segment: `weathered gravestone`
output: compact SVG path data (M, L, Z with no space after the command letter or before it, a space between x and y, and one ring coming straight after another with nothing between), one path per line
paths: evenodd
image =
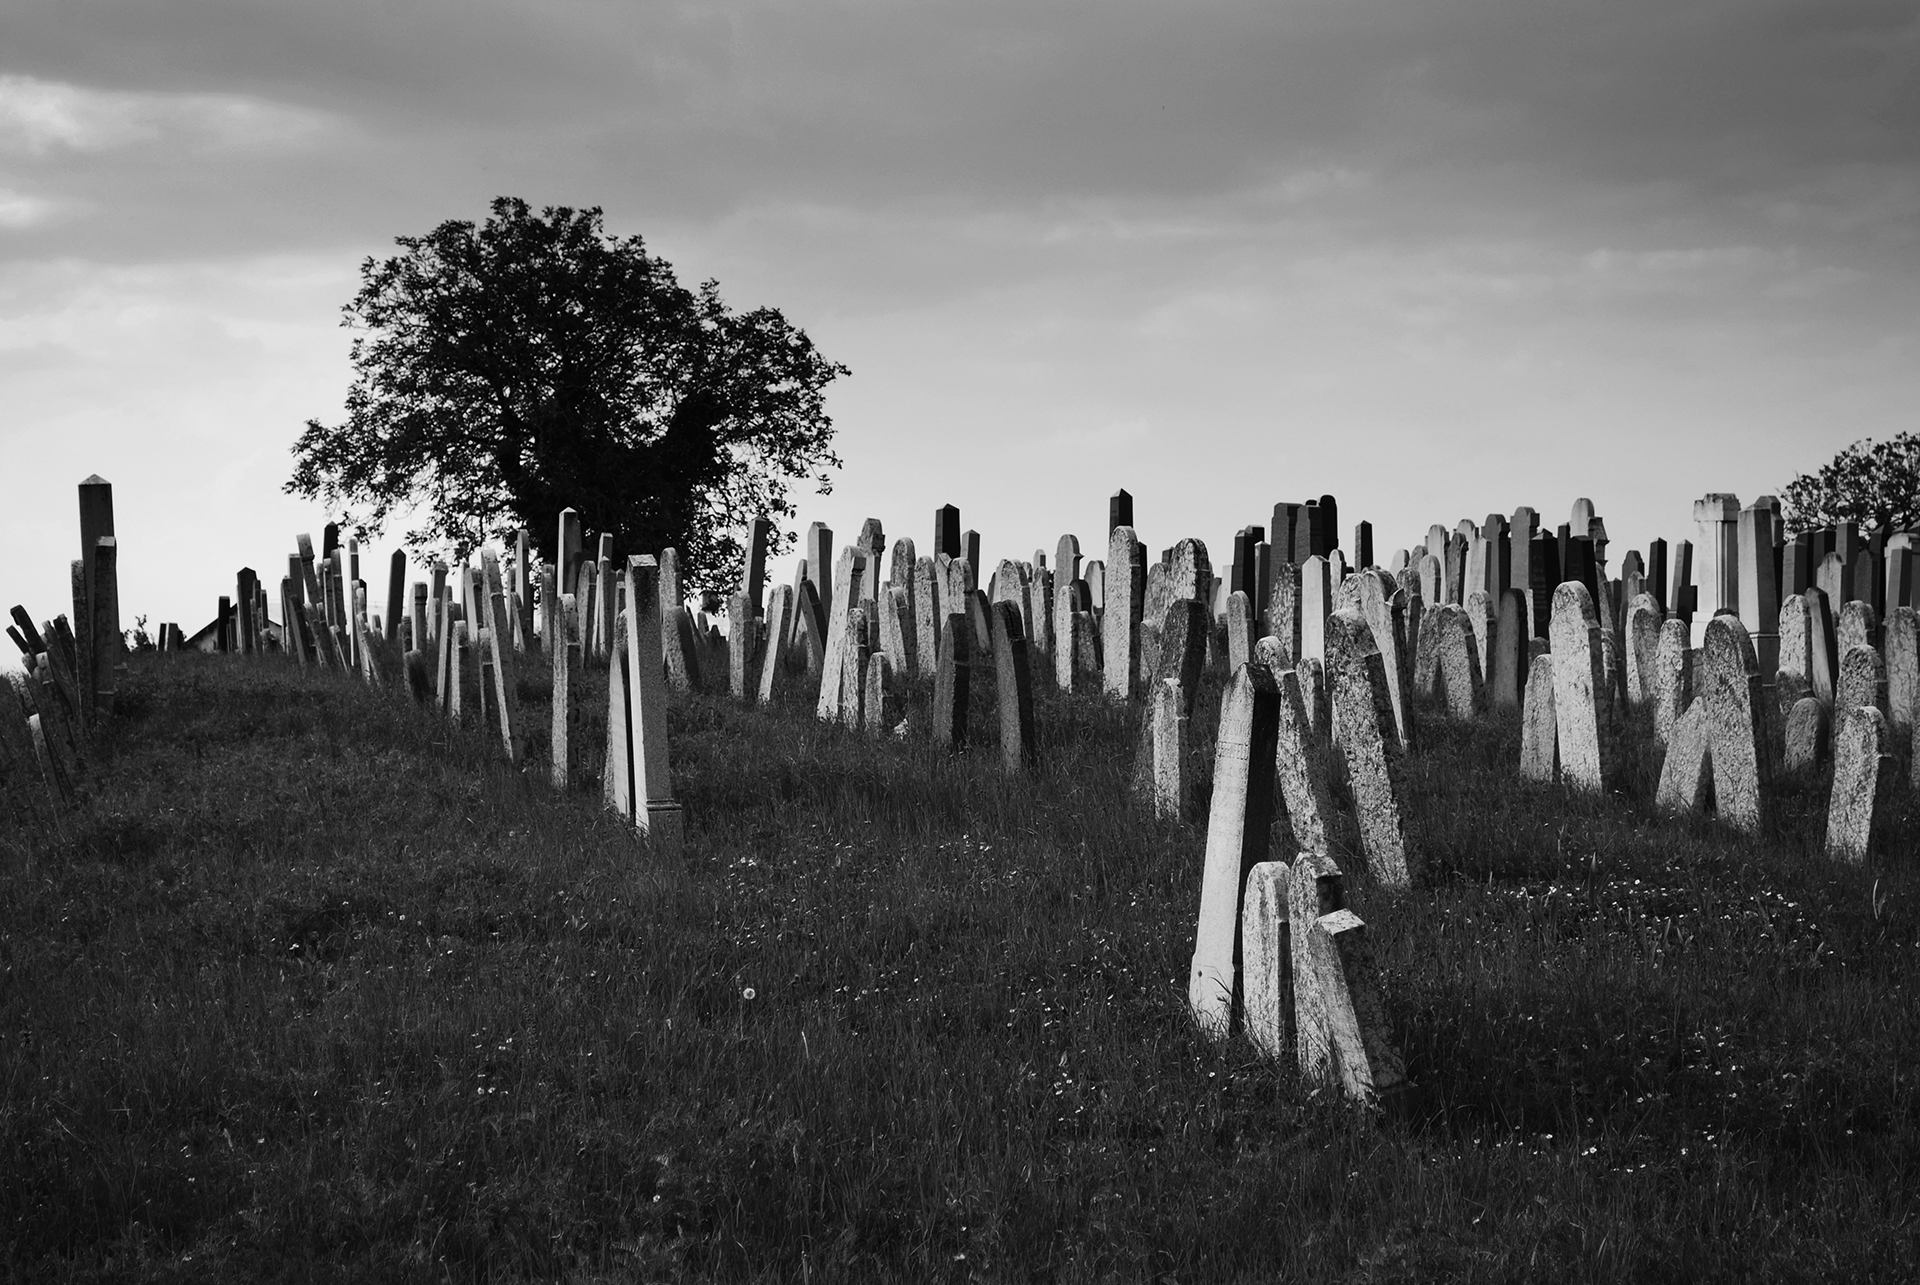
M901 721L900 700L892 674L890 658L883 652L875 652L870 656L866 668L866 685L862 708L863 729L871 733L887 733L893 731Z
M1463 607L1464 614L1471 628L1471 637L1476 650L1479 671L1484 678L1490 667L1492 633L1495 620L1495 605L1491 596L1486 590L1475 588L1467 594Z
M1191 718L1203 671L1209 619L1205 606L1190 598L1181 598L1169 603L1160 630L1162 644L1155 670L1148 677L1147 692L1155 695L1168 679L1176 681L1183 703L1181 719ZM1138 734L1131 786L1135 796L1145 800L1152 798L1154 766L1152 734L1155 716L1150 701Z
M1436 676L1447 700L1449 714L1456 719L1470 719L1484 708L1484 684L1477 647L1468 613L1463 608L1450 604L1443 604L1427 613L1422 634L1431 634Z
M1230 673L1251 660L1254 636L1253 606L1247 594L1239 590L1228 595L1226 612L1227 648L1227 662Z
M867 664L871 654L867 615L864 607L854 606L848 610L842 638L843 653L840 668L841 693L837 708L837 720L847 727L857 729L863 726L863 712ZM864 569L857 569L855 574L864 574Z
M1773 765L1757 657L1743 626L1733 614L1719 614L1708 622L1695 700L1672 730L1655 802L1670 812L1703 808L1709 783L1718 817L1743 833L1758 834L1764 827L1772 785Z
M1836 628L1836 655L1843 659L1850 648L1856 646L1878 646L1878 620L1871 603L1862 599L1856 599L1842 604Z
M939 597L933 559L923 557L916 560L912 583L918 672L931 675L937 669L939 648L939 625L946 617L939 611Z
M1392 577L1376 569L1367 569L1350 578L1355 587L1358 607L1368 623L1381 654L1393 716L1393 732L1402 749L1412 749L1415 743L1412 699L1412 659L1407 630L1407 600L1400 596Z
M1835 698L1836 724L1847 710L1861 705L1885 711L1885 672L1879 653L1871 646L1864 643L1853 643L1843 650Z
M1524 595L1518 589L1506 589L1499 595L1490 664L1485 676L1490 705L1497 711L1522 709L1530 659Z
M1278 695L1278 728L1276 740L1276 775L1289 826L1298 847L1304 851L1329 851L1343 831L1340 814L1336 811L1331 794L1331 748L1324 733L1314 728L1299 671L1277 665L1277 648L1271 639L1263 639L1256 649L1256 658L1273 669Z
M1154 690L1150 705L1152 724L1152 799L1154 814L1158 819L1178 821L1184 819L1189 794L1186 765L1188 717L1186 700L1178 679L1166 678Z
M995 604L993 619L993 647L1003 769L1010 774L1020 774L1031 768L1037 757L1033 710L1033 697L1026 642L1017 605L1007 602Z
M1357 612L1341 611L1329 616L1327 628L1328 675L1335 720L1353 794L1360 846L1374 881L1387 888L1411 887L1419 877L1418 862L1404 826L1398 777L1399 747L1390 733L1392 714L1382 658L1364 618Z
M684 836L683 806L673 800L669 773L666 719L666 683L660 658L663 653L663 625L659 605L662 599L660 562L649 556L629 556L625 567L628 637L628 689L630 761L633 778L634 823L662 856L672 857L680 851Z
M1690 626L1680 618L1669 618L1661 624L1656 644L1649 696L1653 710L1656 743L1666 746L1673 726L1692 700L1690 649Z
M1916 723L1920 723L1920 624L1913 606L1890 607L1885 632L1885 666L1887 682L1887 711L1895 752L1912 753Z
M1332 608L1332 583L1326 558L1316 555L1308 558L1300 567L1300 646L1296 656L1302 659L1310 658L1324 663L1326 656L1326 622Z
M1894 762L1888 751L1888 723L1880 710L1863 705L1842 708L1838 713L1834 735L1834 768L1825 844L1828 858L1855 864L1864 862L1874 841L1875 822L1894 775Z
M1656 656L1660 640L1661 622L1658 608L1649 595L1641 594L1629 607L1625 633L1626 692L1629 705L1635 708L1643 707L1653 702L1657 669Z
M1302 853L1288 872L1288 910L1295 1039L1301 1072L1306 1081L1336 1084L1350 1100L1370 1106L1383 1102L1407 1088L1404 1062L1391 1043L1375 967L1361 920L1345 907L1344 881L1338 867L1323 854Z
M757 671L759 619L755 604L743 590L730 594L728 600L728 622L729 690L734 699L745 700L757 694L759 675Z
M1579 792L1601 793L1612 787L1612 748L1605 733L1608 716L1603 669L1601 633L1591 597L1584 585L1571 580L1558 586L1554 592L1549 626L1552 650L1557 744L1562 779Z
M762 661L756 692L757 703L767 705L784 695L789 686L791 662L787 640L791 636L796 600L793 586L779 585L769 591L765 616L765 655Z
M1189 1004L1198 1025L1213 1038L1224 1039L1231 1031L1239 975L1241 899L1248 871L1266 859L1269 839L1278 718L1277 686L1271 670L1250 664L1235 671L1222 698L1195 947L1190 971Z
M1531 658L1522 710L1522 730L1519 775L1524 780L1550 783L1556 778L1558 766L1557 725L1554 702L1554 657L1550 654L1541 654Z
M1243 1028L1250 1041L1263 1056L1276 1062L1290 1059L1294 1052L1294 1017L1291 945L1289 931L1289 864L1265 860L1253 866L1247 874L1241 922Z
M1130 699L1137 688L1140 624L1144 607L1146 572L1143 549L1131 525L1117 525L1110 530L1108 557L1103 571L1106 603L1102 625L1103 636L1104 692L1110 697Z
M1815 697L1807 695L1795 702L1789 712L1785 726L1783 769L1790 774L1806 774L1815 770L1824 759L1828 728L1828 709Z
M965 615L957 611L948 615L944 626L940 631L940 649L936 664L932 717L932 736L935 747L954 753L964 748L967 740L969 694L973 636L971 627Z
M821 687L815 714L820 720L829 722L842 721L844 696L844 663L847 652L850 613L857 609L860 583L865 574L866 556L851 545L841 552L832 574L833 598L823 600L827 608Z

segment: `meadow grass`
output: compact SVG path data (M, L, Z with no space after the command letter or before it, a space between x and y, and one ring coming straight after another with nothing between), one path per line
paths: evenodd
M1820 856L1824 785L1786 781L1773 829L1759 840L1655 815L1649 731L1623 728L1621 791L1601 800L1517 782L1518 724L1424 713L1421 749L1406 761L1407 810L1429 883L1408 896L1372 889L1346 860L1415 1092L1392 1117L1367 1116L1234 1041L1209 1045L1184 1012L1205 826L1158 821L1127 797L1138 714L1038 684L1039 769L1026 780L1003 775L986 698L976 702L969 753L937 756L923 733L874 738L816 722L805 699L758 711L715 696L675 696L669 711L674 783L689 820L683 858L666 862L597 804L604 675L582 682L589 753L573 792L552 790L544 761L504 765L491 740L384 691L280 661L137 655L66 842L15 827L0 834L0 1268L17 1280L1044 1280L1267 1281L1911 1279L1920 1272L1920 1130L1914 1085L1920 822L1904 797L1867 868L1837 868ZM1218 687L1210 681L1194 722L1201 818ZM522 716L544 728L547 688L537 674L521 681Z

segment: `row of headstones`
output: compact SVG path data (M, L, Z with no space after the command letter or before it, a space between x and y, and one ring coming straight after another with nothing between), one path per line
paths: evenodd
M95 474L78 485L82 557L71 561L72 619L61 613L37 625L22 605L13 605L7 632L24 657L22 673L9 674L5 692L0 692L0 809L63 829L62 813L69 806L90 759L92 739L111 722L124 653L118 602L117 555L111 484Z

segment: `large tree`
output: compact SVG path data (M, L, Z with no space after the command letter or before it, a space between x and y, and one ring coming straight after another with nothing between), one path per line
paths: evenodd
M636 235L620 239L604 232L601 209L548 208L535 215L523 201L502 197L482 225L451 219L424 236L397 238L402 254L362 263L362 287L344 311L355 375L341 424L309 420L294 449L298 461L286 491L325 503L362 535L377 532L396 511L420 516L405 538L414 547L447 542L459 556L522 525L531 531L543 558L553 558L558 512L573 506L590 533L611 533L621 554L678 548L689 586L719 587L733 579L751 518L790 516L789 483L810 476L825 492L835 457L823 389L847 368L829 361L775 308L729 311L711 280L690 292Z
M1789 529L1795 533L1821 528L1842 521L1851 521L1867 532L1882 528L1899 531L1920 523L1920 434L1905 431L1875 445L1871 438L1854 442L1812 475L1797 475L1782 491L1784 518Z

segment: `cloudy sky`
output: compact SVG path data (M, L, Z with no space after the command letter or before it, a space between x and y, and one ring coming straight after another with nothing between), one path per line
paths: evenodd
M991 559L1103 536L1106 494L1126 486L1150 548L1198 534L1224 563L1233 531L1283 500L1335 492L1344 523L1370 518L1381 550L1412 543L1430 524L1533 504L1553 523L1583 494L1606 516L1616 549L1691 535L1691 500L1710 490L1758 496L1854 440L1914 429L1920 397L1920 17L1912 0L1403 0L1060 4L773 3L712 5L422 0L6 0L0 22L0 604L59 611L76 539L74 483L96 471L116 483L125 612L201 625L241 564L281 569L294 535L326 517L280 494L302 421L338 418L350 374L339 316L364 257L450 217L480 218L493 195L604 209L611 230L641 234L690 282L713 276L735 306L777 305L852 373L829 396L845 466L833 495L801 506L848 537L869 514L925 545L936 505L957 503Z

